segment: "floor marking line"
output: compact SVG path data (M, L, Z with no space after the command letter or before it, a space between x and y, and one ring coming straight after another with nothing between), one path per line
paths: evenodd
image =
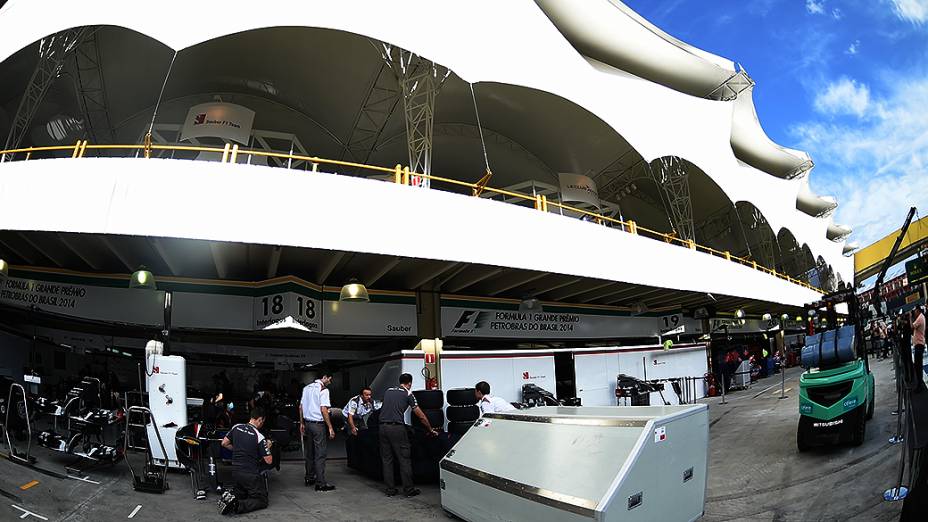
M89 476L82 477L68 476L68 478L93 484L98 485L100 484L100 482L92 480L89 479Z
M142 507L142 505L137 505L132 512L128 515L127 519L132 519L139 511Z
M37 480L33 480L29 482L20 486L19 489L23 491L25 491L41 483Z
M33 516L46 521L48 520L48 518L15 505L10 506L23 512L23 514L18 518L24 519L29 516Z

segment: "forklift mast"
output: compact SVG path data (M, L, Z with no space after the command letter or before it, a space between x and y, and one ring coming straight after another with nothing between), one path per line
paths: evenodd
M873 304L876 312L876 317L882 317L881 297L881 289L886 275L894 260L902 241L905 236L913 218L916 212L916 207L912 206L910 209L891 250L884 261L875 283Z

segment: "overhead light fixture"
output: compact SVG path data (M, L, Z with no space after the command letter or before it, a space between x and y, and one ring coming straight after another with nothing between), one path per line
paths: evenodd
M769 313L764 313L762 316L762 320L765 321L769 321L772 319L772 315Z
M745 313L743 309L739 309L735 310L734 314L736 318L740 319L745 317Z
M797 316L796 318L796 322L800 322L799 323L803 322L803 317L801 316Z
M789 317L787 313L783 313L780 318L783 322L784 322L788 321Z
M144 266L140 266L138 270L131 275L129 286L131 288L135 288L155 290L156 288L156 282L152 273Z
M340 292L339 301L346 302L369 302L370 300L368 291L366 287L356 279L352 278L349 282L342 287Z
M740 318L742 319L739 319L739 324L743 326L746 324L746 320L744 318Z
M0 276L7 277L8 277L9 273L9 265L4 259L0 258Z
M634 303L632 308L633 316L638 316L647 313L649 309L646 303L642 301Z
M525 298L520 302L519 309L520 312L543 312L543 306L540 300L536 298Z

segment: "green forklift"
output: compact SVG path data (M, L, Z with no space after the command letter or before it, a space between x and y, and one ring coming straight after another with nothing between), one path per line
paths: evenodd
M864 442L867 421L873 417L875 385L866 350L857 348L863 345L863 328L855 290L851 288L824 296L822 300L807 306L811 328L820 327L806 337L806 343L802 350L801 362L806 371L800 376L799 395L800 418L797 433L797 446L801 453L815 446L848 442L857 447ZM836 310L842 302L847 304L847 315Z
M801 364L806 371L800 376L799 395L800 417L797 432L797 446L800 453L817 446L848 442L855 446L861 445L865 438L867 421L873 417L875 385L864 343L864 327L866 319L860 307L856 291L853 287L824 295L821 300L805 306L809 319L809 331L801 355ZM916 210L912 207L889 254L884 262L875 284L877 300L886 274L891 265ZM881 309L878 300L875 307L879 315ZM844 304L847 310L839 310Z

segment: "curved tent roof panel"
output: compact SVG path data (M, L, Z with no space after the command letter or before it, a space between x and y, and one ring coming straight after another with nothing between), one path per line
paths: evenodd
M561 0L535 0L538 5L577 50L585 55L654 82L697 97L709 97L737 73L733 62L694 47L674 38L653 25L622 3L615 0L589 0L581 2L568 2Z
M775 143L767 136L760 123L753 101L753 86L740 94L734 102L732 121L731 146L738 158L758 169L780 178L791 179L807 173L813 166L810 156L804 152L786 148Z
M801 211L813 217L823 217L828 215L838 207L836 199L832 196L820 196L812 192L807 179L805 179L800 186L800 190L797 196L796 203L796 208Z

